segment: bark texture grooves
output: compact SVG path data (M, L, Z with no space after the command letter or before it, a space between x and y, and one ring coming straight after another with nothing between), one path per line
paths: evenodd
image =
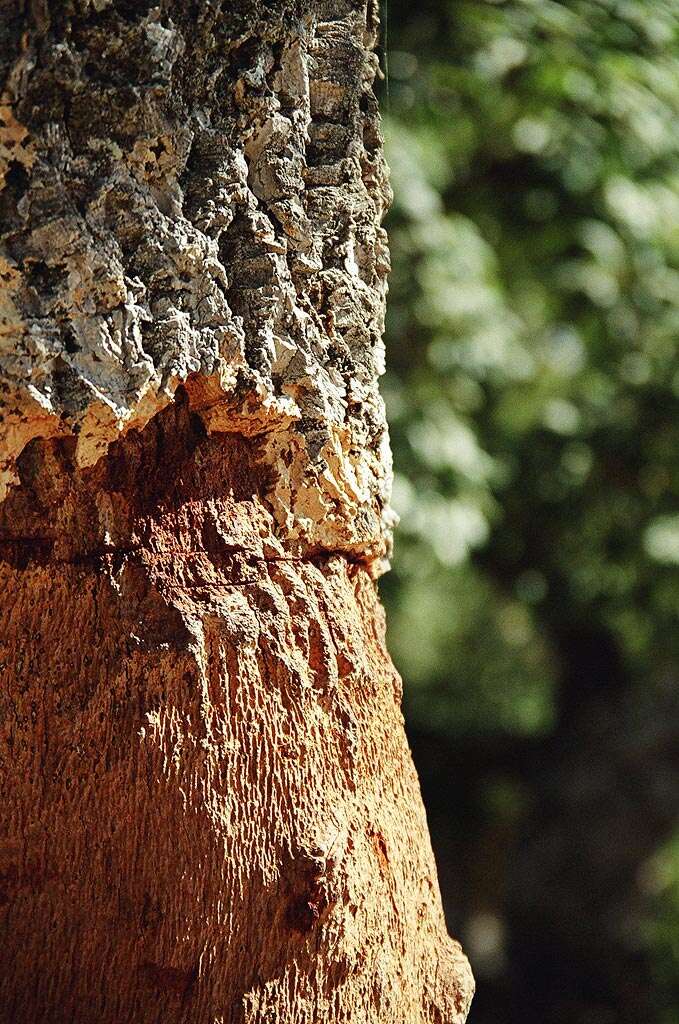
M141 0L32 0L0 12L0 740L0 1019L3 1024L228 1024L356 1022L462 1024L474 989L466 959L445 931L424 814L399 712L400 683L388 657L374 579L387 564L391 532L389 447L378 389L388 254L380 220L389 197L375 96L377 5L366 0L145 2Z

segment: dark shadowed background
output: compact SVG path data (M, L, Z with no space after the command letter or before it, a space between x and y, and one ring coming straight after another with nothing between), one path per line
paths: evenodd
M392 570L380 585L389 613L390 647L405 682L405 711L428 811L450 930L463 940L478 979L471 1024L676 1024L679 1018L679 4L676 0L422 0L391 0L382 10L387 81L381 87L395 202L389 221L393 260L387 336L389 370L385 383L395 458L395 505L402 518Z

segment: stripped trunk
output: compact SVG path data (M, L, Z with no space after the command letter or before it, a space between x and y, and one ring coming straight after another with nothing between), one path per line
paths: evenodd
M473 985L465 959L445 932L423 810L403 731L399 681L384 649L383 619L373 582L386 562L390 535L388 443L378 389L387 252L381 218L388 194L374 94L376 17L373 0L161 0L17 0L0 11L1 390L0 619L0 1018L4 1024L173 1024L464 1021Z

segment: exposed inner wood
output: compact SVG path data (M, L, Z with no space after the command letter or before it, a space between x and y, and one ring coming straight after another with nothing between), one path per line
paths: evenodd
M183 398L117 444L95 467L78 469L69 440L34 441L18 462L21 482L2 508L0 644L3 845L0 849L0 1008L2 1021L410 1021L461 1021L470 995L470 979L459 947L446 936L422 806L402 727L399 680L384 649L382 612L366 566L326 552L301 558L287 554L274 534L275 521L258 494L262 486L251 440L208 434Z

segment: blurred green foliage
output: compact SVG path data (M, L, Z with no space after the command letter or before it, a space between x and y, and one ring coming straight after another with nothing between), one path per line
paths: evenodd
M676 835L647 862L641 881L653 896L652 907L654 913L650 914L643 924L643 935L645 943L653 951L653 965L659 991L665 998L659 1017L659 1024L676 1024L679 1014L679 975L677 968L679 961L679 835Z
M388 80L383 103L395 201L389 222L393 263L387 328L388 370L385 387L395 458L395 506L401 517L392 572L382 585L389 612L391 650L406 680L406 712L414 726L454 738L547 736L559 728L564 686L578 668L575 636L606 638L622 688L661 688L677 683L679 659L679 123L679 4L674 0L427 0L418 6L389 0ZM679 977L679 890L675 876L674 897L644 933L666 977Z

